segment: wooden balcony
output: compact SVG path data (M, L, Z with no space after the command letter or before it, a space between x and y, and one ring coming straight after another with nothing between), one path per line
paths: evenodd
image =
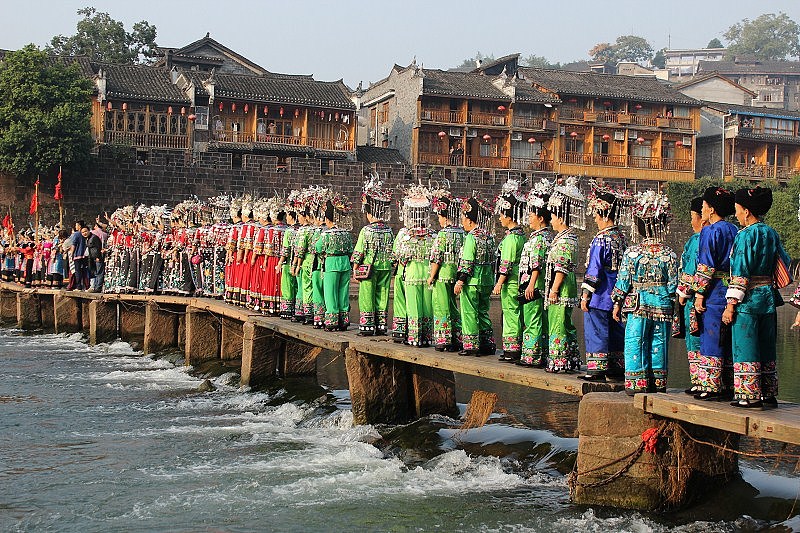
M592 164L592 154L577 152L570 152L566 151L560 153L560 163L566 163L588 165Z
M663 170L682 171L692 171L692 160L662 159Z
M616 122L620 124L630 124L633 116L627 113L618 113L616 118Z
M725 176L741 177L751 179L769 179L776 178L780 180L787 180L797 175L800 175L800 168L796 168L783 166L765 165L756 165L741 163L726 163L725 168Z
M467 167L488 168L509 168L509 157L494 157L472 156L467 156Z
M562 106L559 110L559 118L567 120L575 120L584 121L584 109L580 107L568 106Z
M658 117L651 115L630 115L631 123L637 125L651 127L657 127L657 123Z
M559 160L562 163L600 166L605 167L628 168L634 168L654 170L663 170L687 172L693 170L693 164L692 160L665 159L654 157L646 157L616 154L590 154L575 152L561 152Z
M596 113L596 122L609 123L617 123L618 119L618 113L615 111L601 111Z
M464 124L464 115L459 111L453 110L431 109L426 109L422 108L420 112L419 120L442 123L457 124Z
M544 129L545 125L545 119L542 117L528 117L514 116L512 123L515 128L538 130Z
M653 157L632 156L628 156L628 166L633 168L652 169L661 169L661 158Z
M243 143L252 143L255 139L255 134L248 132L229 130L215 130L213 133L213 140L220 142ZM270 137L281 137L274 135ZM273 142L271 141L261 141L264 142ZM267 135L265 136L269 137L271 136Z
M354 151L354 139L338 139L316 138L307 138L304 143L316 149L336 151Z
M507 117L505 114L473 112L469 112L467 118L467 123L474 125L501 126L507 125Z
M627 166L627 156L623 155L607 154L593 154L592 161L594 165L607 166L619 167L623 167Z
M516 170L533 171L552 172L554 167L554 161L552 160L518 158L511 158L511 168Z
M224 130L218 130L213 132L213 139L218 142L229 143L267 143L298 146L309 146L316 149L334 151L352 151L354 146L353 139L304 138L297 136L278 135L274 134L264 133L239 132Z
M146 148L187 149L189 146L188 135L176 135L154 134L114 131L104 131L104 142L108 144L114 144L129 145L133 147Z
M443 154L439 153L418 153L418 164L425 164L443 166L463 166L464 159L464 155L455 155L447 153Z

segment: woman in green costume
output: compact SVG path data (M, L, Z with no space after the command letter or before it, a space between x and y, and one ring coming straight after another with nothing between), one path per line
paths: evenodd
M297 278L297 300L296 298L294 321L307 324L313 322L313 316L311 306L312 287L310 262L309 258L314 259L308 251L309 235L312 228L309 224L310 211L307 194L308 190L302 190L299 196L298 201L300 208L298 212L299 226L294 234L294 240L292 248L293 262L291 274Z
M494 355L496 351L492 324L489 316L490 296L494 282L494 265L496 254L496 246L495 239L488 230L492 210L476 198L471 196L462 206L462 226L466 234L459 261L458 276L453 292L460 298L460 304L462 328L462 349L458 355L467 356Z
M500 296L503 319L502 341L503 351L499 357L499 361L510 362L520 361L522 340L522 310L518 296L519 288L519 265L523 247L526 241L524 230L520 224L526 211L525 203L520 191L520 184L517 180L509 179L503 187L496 204L496 210L501 226L506 228L506 233L498 248L499 261L497 271L497 279L492 293Z
M391 227L387 224L391 199L391 191L384 188L376 173L369 178L364 187L362 195L362 208L368 223L361 230L351 258L356 278L359 283L359 336L387 335L388 306L391 280L393 233ZM358 273L360 268L369 270L368 276L359 278Z
M454 288L457 276L459 255L464 241L464 230L456 224L461 210L461 200L452 196L449 191L442 189L433 192L432 207L438 218L441 229L436 236L432 247L428 283L432 290L433 324L434 347L436 351L456 352L461 350L461 320Z
M326 229L323 230L315 244L315 251L320 261L324 263L324 282L322 283L324 292L324 327L326 331L346 331L349 325L349 285L351 274L350 256L353 250L352 234L348 229L340 228L338 224L349 218L350 205L344 196L336 194L330 196L324 203L324 217Z
M324 219L325 199L330 193L328 189L319 188L315 188L314 193L314 205L312 208L313 228L309 236L309 251L312 256L311 265L312 302L313 326L316 330L324 328L325 306L323 280L322 272L323 266L322 258L318 257L316 245L325 227Z
M544 364L548 351L548 334L547 317L544 306L545 277L544 273L548 248L552 241L552 233L548 228L551 216L546 206L553 187L548 180L542 179L527 196L528 225L532 231L523 248L519 267L521 296L524 328L521 358L518 365L540 367Z
M295 313L295 303L297 298L298 288L297 278L292 272L293 261L294 257L293 252L293 245L297 229L298 213L297 197L300 192L295 190L289 194L285 208L286 210L286 218L288 226L284 232L282 238L281 256L277 267L281 269L281 286L280 317L283 319L290 319L294 317Z

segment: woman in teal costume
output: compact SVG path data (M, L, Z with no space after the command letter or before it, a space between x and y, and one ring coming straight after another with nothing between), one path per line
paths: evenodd
M642 242L627 249L624 256L612 294L614 320L621 321L625 317L625 392L630 395L642 392L665 392L667 383L668 353L669 332L673 314L674 300L677 283L677 256L663 241L671 216L670 205L666 197L654 191L647 191L637 195L633 213L638 232L643 238Z
M777 318L776 308L784 303L775 287L773 277L777 261L781 260L787 267L791 261L781 243L781 239L775 230L761 221L772 205L772 190L757 187L752 189L740 189L735 194L735 215L742 228L735 237L731 257L731 279L726 293L727 305L722 317L723 323L731 325L732 340L734 397L733 406L747 408L773 407L777 405L778 382L776 364Z

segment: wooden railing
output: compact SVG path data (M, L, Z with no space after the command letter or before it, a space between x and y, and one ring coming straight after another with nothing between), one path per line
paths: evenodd
M326 150L343 151L352 151L354 147L353 139L341 140L322 138L306 138L306 144L314 148Z
M627 164L627 156L623 155L615 154L593 154L592 160L594 165L604 166L625 167Z
M678 129L691 130L693 129L693 122L691 118L680 118L672 117L668 119L670 128Z
M660 169L672 171L692 171L692 160L680 160L663 158L634 156L617 154L590 154L575 152L561 152L559 160L563 163L590 165L624 168L635 168L659 170ZM728 169L725 174L729 174Z
M618 115L616 111L600 111L596 113L596 122L615 123L617 122L617 115Z
M762 179L766 179L775 177L778 179L788 179L796 175L800 175L800 168L781 166L776 167L771 165L765 165L738 163L726 163L725 168L725 174L731 176Z
M228 130L213 130L213 139L220 142L247 143L254 142L255 134L247 132ZM277 135L272 137L278 137Z
M299 136L268 134L270 133L261 133L222 131L218 130L213 132L213 139L219 142L242 143L253 143L253 142L300 146L308 146L319 149L337 151L352 151L354 144L352 139L342 140L323 138L304 138Z
M544 129L544 117L518 117L516 115L513 119L513 127L532 129Z
M468 115L467 120L469 124L497 126L503 126L507 125L507 118L505 114L473 112L469 112Z
M670 159L664 158L662 161L663 167L661 167L665 170L684 171L692 171L692 160L684 160Z
M592 154L577 152L561 152L560 157L560 162L564 163L581 164L587 165L592 163Z
M537 171L552 172L554 167L554 160L517 158L511 158L511 168L516 170Z
M463 115L460 111L454 110L428 109L420 109L420 120L445 123L462 124L464 123Z
M418 160L419 164L425 164L445 166L463 166L464 156L462 155L434 153L418 153Z
M104 142L110 144L121 144L130 145L134 147L153 148L188 149L188 135L175 135L153 134L115 131L104 131Z
M494 157L472 156L467 156L467 167L488 168L508 168L509 164L509 157Z
M654 157L632 156L628 156L628 166L633 168L652 169L661 169L661 159Z
M650 115L631 115L631 123L634 124L643 126L656 127L657 123L657 117Z
M559 118L562 119L575 120L579 120L583 121L584 117L584 109L580 107L568 106L562 106L559 110Z
M255 135L256 142L295 145L305 145L301 137L270 134L260 133Z

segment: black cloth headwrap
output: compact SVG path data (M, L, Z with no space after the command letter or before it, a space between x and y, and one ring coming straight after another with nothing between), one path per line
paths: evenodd
M771 207L773 200L772 189L757 187L750 189L744 188L736 191L735 196L735 202L748 210L757 217L760 217L767 213Z
M702 211L703 197L696 197L691 200L690 207L690 211L694 212L701 215Z
M325 211L324 215L327 220L334 221L334 213L335 211L333 203L329 200L326 203L325 207Z
M734 193L720 187L709 187L704 191L703 199L710 207L714 208L715 211L720 217L725 218L731 216L735 211L734 205L735 203Z
M473 222L477 223L479 215L480 210L480 206L478 202L475 198L469 198L466 203L469 209L464 212L464 216Z

